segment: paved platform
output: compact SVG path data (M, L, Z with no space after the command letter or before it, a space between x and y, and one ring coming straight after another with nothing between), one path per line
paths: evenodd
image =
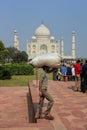
M49 80L49 86L48 90L51 94L53 97L54 101L54 105L52 109L52 115L56 118L52 121L49 121L45 119L41 119L37 120L37 123L29 123L28 110L27 98L28 88L27 86L21 87L0 87L0 130L45 130L43 129L48 130L87 130L87 93L75 92L72 89L74 85L74 82L67 82L55 81ZM38 87L35 86L36 82L34 81L32 81L31 92L35 110L38 102ZM44 104L43 111L46 109L47 101L45 100Z

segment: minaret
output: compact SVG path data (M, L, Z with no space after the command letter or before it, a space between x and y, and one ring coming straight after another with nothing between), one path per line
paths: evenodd
M14 48L18 49L19 51L19 42L17 34L17 32L18 31L14 30Z
M61 43L61 56L64 57L64 38L62 38Z
M74 58L76 58L75 49L75 32L73 30L72 35L72 58L76 59Z

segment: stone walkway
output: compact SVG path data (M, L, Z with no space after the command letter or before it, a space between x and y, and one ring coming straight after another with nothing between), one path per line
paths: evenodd
M52 81L50 79L49 83L49 87L48 90L51 94L53 97L54 101L54 105L52 111L52 115L56 118L52 121L49 121L45 119L41 119L37 120L37 123L29 123L28 111L27 98L28 88L27 86L23 87L0 87L0 130L45 130L43 129L48 130L87 130L87 93L75 92L72 89L73 85L74 87L74 82L70 82ZM35 85L36 82L34 80L32 86L30 86L35 109L37 109L36 108L38 101L38 89ZM46 109L47 102L45 99L43 110Z
M52 93L55 103L54 105L54 109L56 114L60 119L64 125L67 129L68 130L87 130L87 93L76 92L72 90L73 86L74 86L74 82L54 82L54 84L51 80L50 83L51 87L49 89L50 93Z

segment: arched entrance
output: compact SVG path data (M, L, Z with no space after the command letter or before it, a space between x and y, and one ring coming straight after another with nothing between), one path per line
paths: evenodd
M42 54L47 53L47 46L43 44L43 45L40 46L40 53Z

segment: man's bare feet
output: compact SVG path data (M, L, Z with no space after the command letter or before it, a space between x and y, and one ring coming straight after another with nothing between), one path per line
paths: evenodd
M51 115L49 114L47 114L46 116L45 114L45 119L52 120L55 118Z
M42 115L37 115L36 114L35 119L42 119Z

